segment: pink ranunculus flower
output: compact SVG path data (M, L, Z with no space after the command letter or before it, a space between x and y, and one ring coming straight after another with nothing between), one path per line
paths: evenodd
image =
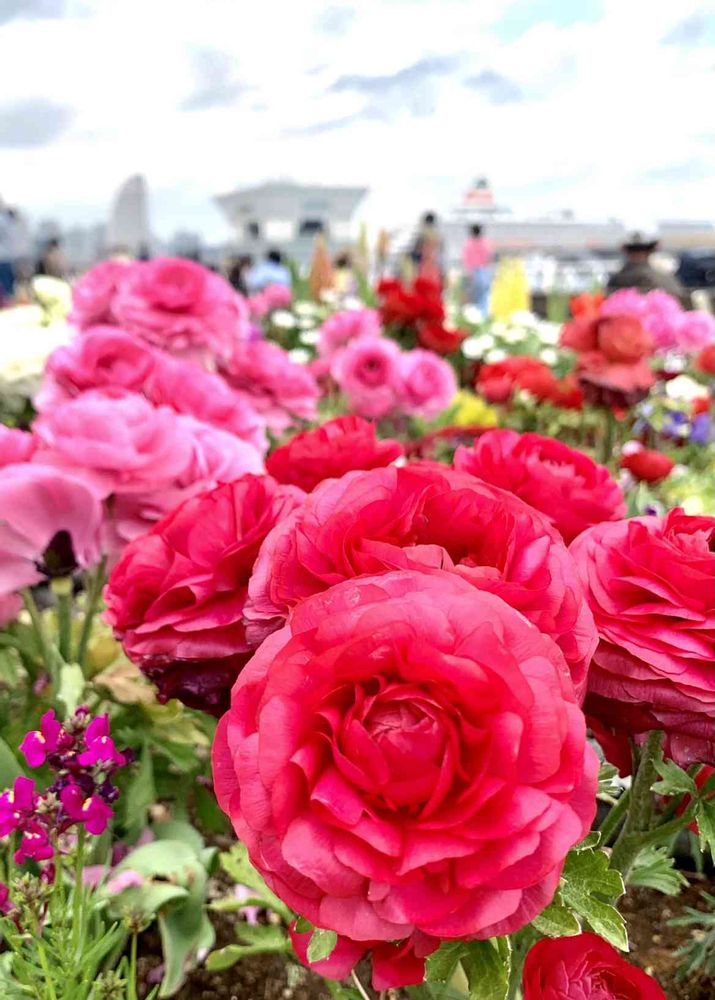
M87 329L83 335L53 351L46 364L43 383L35 402L37 409L43 411L92 389L120 389L141 392L148 381L155 367L157 354L151 347L115 326L97 325Z
M365 308L354 310L346 310L337 312L328 318L322 325L319 332L318 352L321 357L329 360L350 343L363 336L378 336L381 332L380 318L376 310Z
M118 286L128 272L129 263L117 260L107 260L93 266L74 283L72 291L72 309L68 320L80 330L99 324L112 324L116 322L113 306Z
M258 638L279 627L302 600L345 579L397 569L417 569L427 574L445 570L466 579L475 588L497 594L558 643L569 663L577 692L584 694L588 666L598 638L574 563L562 539L544 516L514 495L471 476L442 466L412 463L403 468L392 467L347 473L342 478L323 482L307 498L304 505L277 525L263 543L250 584L246 616Z
M568 850L588 832L594 816L598 761L586 738L586 727L563 656L556 645L503 600L447 573L394 572L345 581L301 603L281 630L267 639L246 666L232 691L231 707L219 723L213 749L214 788L219 802L269 886L299 914L354 941L395 942L421 933L434 938L481 939L513 932L526 924L553 899Z
M337 353L331 363L331 374L348 400L351 410L361 416L376 419L384 417L395 408L400 377L399 370L400 349L394 341L374 335L365 335L349 343L347 347Z
M251 316L259 320L272 311L289 307L292 301L292 292L289 287L279 284L267 285L263 290L250 296L247 301Z
M166 405L180 413L188 415L236 436L249 443L262 455L266 452L268 445L265 429L265 423L250 400L230 387L224 378L183 359L174 358L162 353L157 357L155 365L144 390L146 396L156 405Z
M22 600L18 594L11 593L9 594L0 594L0 628L4 627L8 624L16 619L22 608Z
M173 483L184 473L192 459L192 439L181 422L181 418L167 407L156 407L136 393L121 393L115 396L95 390L52 408L37 419L34 428L41 446L35 454L34 461L70 468L92 481L106 496L118 492L154 490Z
M407 415L433 418L446 409L456 394L457 383L454 371L451 365L432 351L417 348L403 353L399 360L398 371L399 375L397 396L399 409Z
M293 361L285 351L277 345L263 340L257 340L249 343L238 344L222 370L222 374L230 385L252 404L271 430L281 433L300 420L313 421L317 416L317 403L321 393L314 377L306 367Z
M177 258L157 258L150 261L133 263L120 282L112 307L118 324L131 333L173 354L203 359L210 363L229 356L236 343L247 338L249 318L246 302L223 278L195 262Z
M92 488L66 470L32 463L5 466L0 472L0 595L6 599L5 614L11 613L14 602L7 597L23 588L39 583L49 576L70 574L75 568L89 568L99 561L101 552L100 535L102 520L102 506L100 498Z
M9 465L19 464L30 460L37 446L37 441L32 433L0 424L0 468Z
M695 353L715 342L715 317L703 311L684 311L681 316L676 330L677 346L683 353Z

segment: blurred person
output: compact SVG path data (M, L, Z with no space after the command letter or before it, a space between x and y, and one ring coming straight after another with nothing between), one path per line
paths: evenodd
M684 302L688 299L686 290L674 276L653 266L650 260L651 256L658 248L658 240L635 231L621 248L625 259L621 268L609 277L606 293L610 294L621 289L633 288L644 293L658 289L662 290Z
M267 253L265 258L250 269L246 275L247 288L251 293L261 291L267 286L276 284L291 287L292 281L290 270L285 264L281 252L275 249L271 249Z
M252 255L241 255L239 256L233 256L229 259L227 271L227 279L234 289L246 297L249 293L246 281L247 275L254 263Z
M423 215L418 233L411 254L412 260L416 267L418 276L442 282L443 266L443 243L436 214L432 212L428 212Z
M67 276L67 265L65 256L61 246L60 240L56 238L48 240L40 257L37 263L35 271L36 275L43 275L63 279Z
M352 258L349 252L342 252L335 257L334 262L334 286L335 290L339 295L343 296L352 294L355 290L356 286Z
M491 273L492 247L490 241L483 235L482 226L475 224L470 227L469 234L464 243L462 256L466 285L468 301L479 308L483 316L487 316L489 309L489 299L491 284Z
M13 297L15 289L15 256L16 234L16 218L13 212L0 198L0 306Z

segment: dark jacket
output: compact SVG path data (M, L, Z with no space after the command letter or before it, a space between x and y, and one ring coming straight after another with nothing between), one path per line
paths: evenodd
M621 289L632 288L644 293L657 289L662 290L684 302L688 301L688 294L681 284L675 277L644 262L640 263L627 263L610 277L606 288L609 294Z

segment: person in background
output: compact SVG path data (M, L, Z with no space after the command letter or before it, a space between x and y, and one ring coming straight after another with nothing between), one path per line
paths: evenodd
M487 316L489 311L489 299L491 284L491 272L492 250L490 241L484 236L480 225L475 224L470 227L469 233L463 247L463 264L468 301L479 308L483 316Z
M649 259L658 247L657 239L647 237L636 231L621 248L625 259L622 268L610 276L607 285L607 295L621 289L632 288L644 293L657 289L662 290L686 303L688 298L687 292L674 276L653 266Z
M229 259L227 270L227 279L234 289L244 296L248 296L248 289L246 281L247 272L253 267L253 258L249 255L241 255L239 256L234 256Z
M246 275L246 282L249 293L258 292L270 285L283 285L290 288L292 279L290 271L283 261L282 254L277 250L273 249L268 251L265 258L249 270Z
M352 294L355 290L355 278L353 268L352 259L349 252L342 252L335 257L334 262L334 283L335 291L341 296Z
M427 278L441 283L443 272L443 242L440 233L436 213L428 212L423 216L416 240L411 255L419 277Z
M36 275L43 275L64 279L67 272L67 267L64 253L59 239L53 238L47 242L36 267Z
M15 219L12 209L6 206L0 197L0 307L13 297L15 288L15 273L14 262L15 240Z

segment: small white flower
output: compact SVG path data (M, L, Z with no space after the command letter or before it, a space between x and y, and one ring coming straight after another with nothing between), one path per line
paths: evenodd
M292 329L296 324L296 318L292 313L286 310L277 310L271 314L271 321L272 325L280 329Z
M461 346L462 352L465 357L470 360L481 358L484 353L495 346L495 339L490 333L484 333L479 335L470 336L464 339Z
M542 348L539 354L540 359L547 365L554 365L558 359L558 354L552 347Z
M470 303L465 305L462 310L462 315L465 321L476 325L480 323L484 318L482 311L478 306Z
M486 353L485 360L489 363L496 363L504 360L508 357L507 352L499 348L493 348Z
M300 343L306 346L316 346L320 339L320 334L318 330L314 328L303 331L299 336Z
M314 316L319 312L319 308L315 303L305 300L298 301L293 304L293 309L296 314L300 316Z
M323 289L320 293L320 298L322 302L329 304L336 304L338 301L338 295L335 290L331 289Z
M506 328L501 335L501 339L510 344L516 344L523 340L528 335L528 331L524 327L518 326L512 326Z
M315 328L315 322L314 318L305 316L298 319L298 325L300 329L305 330L309 330Z
M560 324L547 321L543 321L537 324L537 332L541 341L546 344L556 345L560 338L561 328Z
M303 348L294 348L288 352L288 355L291 360L297 364L307 364L311 359L311 353Z
M679 375L666 383L666 394L670 399L691 402L695 399L705 395L703 386L687 375Z

